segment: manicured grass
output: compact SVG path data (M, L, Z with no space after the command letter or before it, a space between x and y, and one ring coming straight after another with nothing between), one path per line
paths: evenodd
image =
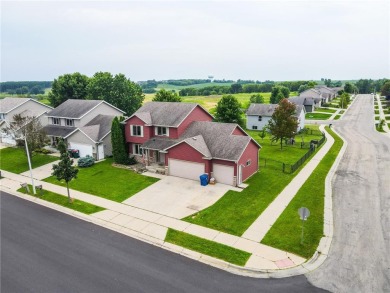
M327 126L327 130L335 140L334 144L313 172L275 223L263 239L261 243L308 258L312 256L316 250L320 240L323 236L324 197L325 193L325 179L339 152L344 142L331 130ZM298 212L299 207L307 207L310 211L310 216L304 224L304 241L303 245L300 244L301 238L301 227L302 221L299 219Z
M339 120L341 116L342 115L337 115L332 119L335 120Z
M345 112L345 110L340 110L339 114L344 114Z
M379 111L380 110L374 110L375 114L378 114L376 115L380 114Z
M30 184L29 187L31 193L30 195L44 200L49 202L54 203L67 208L86 214L90 214L105 210L104 208L79 200L75 199L74 198L72 203L68 203L68 197L50 191L44 190L43 189L43 194L42 196L38 195L32 195L32 187ZM20 188L16 191L26 194L27 194L25 188ZM37 194L40 194L40 191L37 190Z
M78 178L73 180L69 184L70 188L118 202L121 202L135 194L159 180L158 179L138 174L130 170L121 169L112 166L112 159L106 159L105 161L97 163L90 167L86 168L79 168ZM54 177L52 176L44 180L44 181L66 187L64 182L60 182Z
M325 120L329 119L332 115L331 114L315 113L306 113L305 118L311 120Z
M244 266L248 260L251 255L250 253L228 246L205 239L172 229L168 229L165 241L176 245L184 247L197 252L217 258L236 265Z
M267 166L260 165L260 171L244 182L250 185L241 192L229 191L213 205L193 215L184 218L185 221L207 227L234 235L241 236L248 228L284 188L298 174L299 170L291 174L283 173L279 163L276 167L274 162L267 162ZM292 160L293 157L300 158L302 155L297 156L297 150L287 149L281 152L277 145L276 148L264 144L260 152L260 158L263 151L269 155L279 153L286 161ZM259 137L253 136L259 142ZM272 150L267 150L267 148L275 148ZM250 130L249 134L254 133ZM303 153L308 151L306 149Z
M321 112L330 113L334 113L338 110L333 109L323 108L318 108L314 111L317 112Z
M1 156L0 165L0 169L19 174L29 170L28 161L26 153L24 148L16 148L10 147L8 148L0 149L0 158ZM48 155L40 154L34 154L31 159L32 168L36 168L46 164L48 164L59 159L60 158Z

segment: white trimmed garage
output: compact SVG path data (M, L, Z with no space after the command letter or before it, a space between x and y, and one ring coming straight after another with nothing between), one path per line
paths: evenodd
M218 184L219 183L230 185L233 185L234 183L234 167L232 166L223 165L219 164L213 164L213 176Z
M80 143L76 143L70 142L70 147L71 149L75 149L79 150L80 157L86 157L88 155L92 157L93 155L93 150L91 145L82 144Z
M196 180L200 181L199 176L205 173L205 164L203 163L198 163L175 159L169 159L169 175L188 179Z

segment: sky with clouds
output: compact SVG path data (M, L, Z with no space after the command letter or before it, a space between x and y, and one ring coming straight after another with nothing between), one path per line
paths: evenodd
M377 78L390 77L390 1L284 1L82 1L1 1L1 81L40 80L52 80L65 73L80 72L89 76L99 71L122 73L134 81L153 79L206 78L211 75L218 79L292 80L330 78L334 80L341 79Z

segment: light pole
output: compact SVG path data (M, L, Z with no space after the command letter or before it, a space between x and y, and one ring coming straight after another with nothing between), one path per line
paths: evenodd
M31 161L29 152L28 148L27 139L26 140L27 135L25 133L24 138L25 146L28 160L30 176L32 185L33 193L35 196L36 192L33 176L32 171Z

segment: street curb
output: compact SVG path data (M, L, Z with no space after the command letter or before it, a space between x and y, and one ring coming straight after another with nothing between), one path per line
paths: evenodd
M80 219L92 223L119 233L181 255L203 263L226 271L238 275L256 278L282 278L305 274L317 269L326 259L331 245L333 234L332 190L331 181L345 151L348 143L340 135L335 129L332 129L344 142L343 146L325 179L325 194L324 217L324 236L321 240L316 252L312 257L304 263L295 267L277 270L271 269L263 269L265 270L247 268L232 264L219 259L215 258L178 246L157 238L152 237L143 233L120 226L101 219L54 204L38 198L11 190L0 185L0 190L41 205Z

